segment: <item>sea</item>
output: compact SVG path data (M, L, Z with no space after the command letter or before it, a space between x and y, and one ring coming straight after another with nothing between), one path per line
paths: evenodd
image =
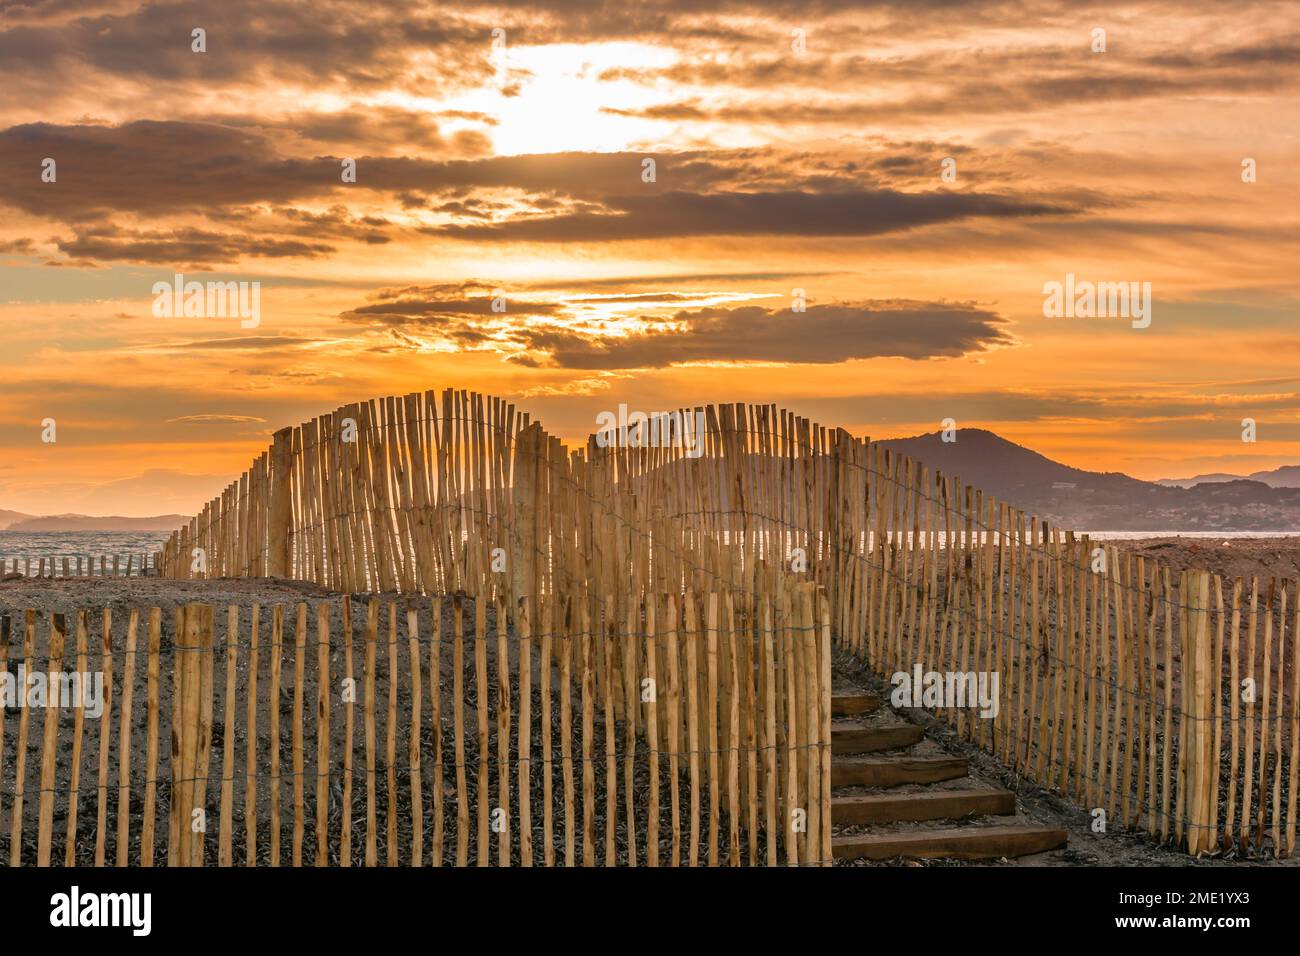
M135 555L138 568L140 556L154 554L169 537L169 532L149 531L50 531L22 532L0 531L0 566L9 569L16 558L21 569L28 558L35 562L41 558L54 559L57 566L61 566L61 559L66 557L73 561L79 556L84 560L94 558L97 568L102 558L107 557L111 566L113 556L120 556L123 566L128 555Z

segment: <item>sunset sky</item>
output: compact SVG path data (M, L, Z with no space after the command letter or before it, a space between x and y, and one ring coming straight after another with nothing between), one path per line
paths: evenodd
M0 507L32 513L190 514L246 467L276 429L358 399L456 385L510 398L567 440L583 439L604 409L656 410L719 401L769 401L873 439L936 431L943 419L990 430L1072 465L1151 479L1300 463L1300 7L1293 3L863 2L412 3L263 0L175 3L128 0L0 0ZM1043 286L1073 273L1079 281L1151 283L1151 327L1136 330L1125 318L1044 318ZM261 282L260 325L241 329L238 317L155 317L153 284L185 278ZM1245 417L1257 420L1257 443L1240 441ZM45 418L57 421L57 442L41 442ZM193 29L206 30L206 52L193 52ZM343 160L355 159L356 183L342 181ZM55 182L42 181L44 159L56 160Z

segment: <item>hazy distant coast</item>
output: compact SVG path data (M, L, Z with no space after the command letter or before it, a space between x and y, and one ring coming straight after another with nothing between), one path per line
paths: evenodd
M90 516L78 514L68 514L37 516L0 509L0 531L20 532L69 531L162 531L171 532L190 519L187 515L172 514L142 517L114 516Z

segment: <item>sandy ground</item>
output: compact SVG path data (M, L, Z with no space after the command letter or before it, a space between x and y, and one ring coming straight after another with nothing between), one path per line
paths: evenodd
M1158 561L1176 571L1187 569L1209 570L1226 578L1258 576L1262 579L1270 577L1293 579L1300 577L1300 536L1276 538L1190 538L1173 536L1160 538L1106 541L1130 553Z
M343 677L342 596L289 581L220 580L201 582L133 578L35 580L0 583L0 614L15 619L9 670L16 669L22 648L22 610L42 611L35 651L44 655L49 613L65 613L71 638L77 608L89 609L90 647L95 647L104 605L114 609L114 702L122 701L125 629L130 608L162 607L162 664L156 848L162 854L168 818L172 607L192 601L216 604L212 752L208 778L208 864L214 864L221 780L232 775L233 857L245 861L245 761L248 747L249 621L253 602L261 603L256 776L259 866L270 862L271 795L269 719L273 705L279 716L280 861L288 865L294 836L294 777L290 748L297 686L292 604L308 603L308 633L303 664L303 854L308 865L314 860L317 836L317 700L316 607L327 604L332 620L331 683ZM468 862L476 861L480 791L489 811L503 805L499 786L498 679L495 608L486 608L485 679L480 685L474 664L474 601L464 600L463 731L465 814L470 824L458 826L452 603L443 599L440 656L440 718L435 730L427 675L432 636L429 599L381 594L376 684L374 774L367 771L363 670L367 595L355 595L352 604L353 673L358 683L352 738L351 793L344 794L343 754L346 750L346 711L336 698L331 706L329 775L326 800L329 864L338 865L344 806L349 806L353 866L363 858L366 842L367 784L373 778L378 863L387 862L390 841L398 864L409 864L415 824L412 812L415 773L409 758L412 698L405 607L420 609L419 647L424 673L419 739L424 861L427 866L438 831L444 833L443 864L456 862L455 832L467 833ZM531 746L534 762L526 778L531 804L531 833L536 863L541 864L546 843L546 773L541 758L546 735L551 745L552 848L561 864L570 845L580 864L588 818L595 862L604 863L608 843L604 708L596 706L591 747L592 801L584 800L581 693L571 692L570 734L563 733L559 669L551 668L551 727L541 727L543 671L539 640L532 641ZM636 822L627 826L624 723L616 723L617 820L612 838L618 863L625 864L633 836L639 862L644 865L651 772L642 740L631 769ZM143 653L134 668L132 721L129 861L137 862L144 810L147 688ZM75 837L77 862L88 864L94 854L100 721L86 720L80 769L80 798ZM59 723L53 858L64 859L74 730L72 710L64 709ZM42 712L33 711L27 748L22 859L35 862ZM515 711L508 740L511 860L519 864L518 681L520 644L510 632L507 641ZM4 723L4 756L0 763L0 859L8 860L19 711L9 710ZM241 607L240 653L236 657L236 704L232 728L225 725L226 606ZM393 760L388 760L388 602L399 605ZM270 700L271 604L287 604L280 700ZM118 711L110 724L107 860L116 855ZM670 859L673 838L672 785L667 757L660 760L660 860ZM688 781L680 776L679 834L689 832ZM480 698L487 714L487 745L481 762L477 723ZM442 781L441 827L434 807L436 774ZM499 861L498 835L489 832L491 863ZM707 786L700 793L701 815L707 826L709 803ZM224 767L227 744L232 744L233 773ZM723 860L729 851L725 826L719 840ZM767 850L761 835L754 850L761 859ZM145 647L145 612L141 614L140 647ZM749 850L742 831L738 850L747 857ZM432 760L440 740L441 768ZM573 794L566 815L565 789Z
M222 579L211 581L172 580L152 577L24 579L0 582L0 614L18 615L27 608L73 615L78 608L94 609L113 608L114 618L123 620L131 608L159 607L165 610L191 602L211 603L223 607L233 603L248 609L255 601L263 604L329 601L336 607L341 605L341 596L315 585L297 581L264 579Z

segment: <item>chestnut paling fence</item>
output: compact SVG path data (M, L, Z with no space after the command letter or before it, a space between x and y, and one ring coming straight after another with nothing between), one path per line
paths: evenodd
M859 656L878 672L997 674L999 693L995 717L946 699L926 704L955 729L1033 781L1067 794L1110 832L1137 830L1195 853L1288 854L1295 838L1300 609L1295 581L1224 581L1200 571L1177 572L1056 528L883 446L765 405L728 404L684 412L685 440L649 445L645 426L589 439L584 448L568 449L506 401L450 389L349 405L277 436L247 472L170 539L154 563L168 577L285 576L346 592L373 591L467 600L502 609L512 635L526 606L565 608L565 620L625 622L626 633L650 633L648 603L672 601L684 616L687 595L731 596L755 682L754 724L766 726L757 688L799 688L810 675L773 651L774 679L765 685L764 600L777 621L802 582L841 650ZM754 825L741 813L741 860L762 860L788 824L826 834L830 789L775 795L772 829L763 775ZM610 673L624 682L607 696L631 701L632 739L649 749L647 705L625 697L630 673L645 679L651 657L639 647L634 668L610 668L593 652L596 700ZM798 736L827 720L829 686L817 686L817 717L754 739L756 765L792 740L828 759L826 729L815 743ZM781 862L825 862L830 849L814 851ZM701 725L728 723L720 709L704 713ZM559 736L579 734L574 721Z
M216 608L204 604L130 611L126 621L76 614L75 639L63 615L0 618L0 666L11 653L26 672L101 671L106 693L22 710L12 737L13 774L0 776L0 856L10 865L468 865L820 865L830 860L829 780L830 627L828 606L813 584L788 582L774 598L724 591L647 596L622 617L609 599L595 611L567 600L523 598L511 614L500 600L460 596L369 600L355 615L350 595L315 605Z
M97 556L81 554L34 557L27 555L21 557L0 555L0 580L12 576L46 578L142 576L156 573L156 565L150 562L158 557L145 554L118 554Z

